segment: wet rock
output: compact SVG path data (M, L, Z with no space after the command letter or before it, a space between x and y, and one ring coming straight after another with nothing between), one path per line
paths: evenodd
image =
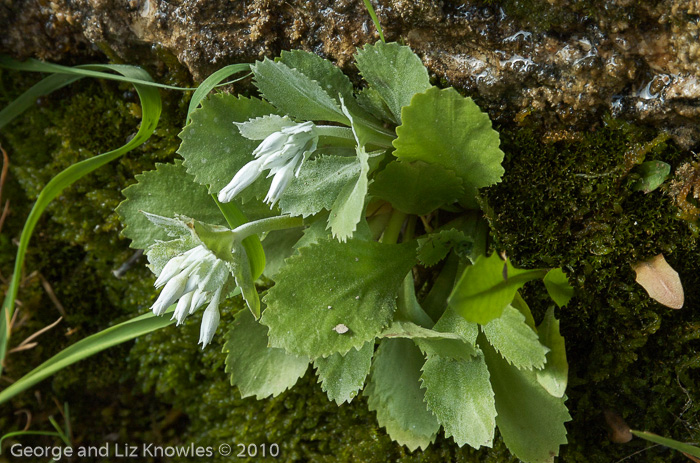
M403 40L421 56L438 82L461 87L502 123L534 119L550 126L584 130L606 112L652 125L669 132L687 149L700 141L700 41L700 4L695 0L666 0L658 2L557 0L451 1L380 0L376 7L388 40ZM0 6L0 29L9 31L0 38L0 51L17 56L57 60L96 55L97 48L112 58L127 61L154 59L154 49L171 53L199 81L223 65L277 55L283 49L300 48L316 52L352 72L352 55L358 46L378 39L362 2L346 0L235 1L157 0L6 0Z

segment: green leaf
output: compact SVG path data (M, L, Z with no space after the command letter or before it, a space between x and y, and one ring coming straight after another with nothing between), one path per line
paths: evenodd
M462 181L455 173L435 164L428 164L421 162L391 162L377 176L370 190L371 194L389 202L397 209L409 214L425 215L443 205L454 203L464 195Z
M363 108L383 121L395 125L399 124L399 120L395 118L377 90L372 87L364 87L357 95L358 102Z
M449 229L425 235L418 239L418 258L421 263L428 267L432 266L444 259L452 248L457 247L460 249L460 254L469 254L473 245L473 241L465 235L462 231L454 229Z
M668 438L663 437L646 431L641 431L631 430L631 433L635 436L646 440L687 454L696 457L700 458L700 448L695 445L684 443Z
M369 156L363 147L358 146L356 162L359 164L359 175L356 181L351 180L343 187L332 206L328 224L332 232L334 237L343 242L352 237L357 228L357 224L362 220L368 188Z
M664 162L655 160L642 163L636 170L640 175L642 177L632 184L632 191L642 191L646 194L658 188L668 177L672 166Z
M426 91L430 86L429 76L419 57L408 47L392 43L387 44L379 42L373 45L367 45L356 53L356 64L364 79L377 91L391 111L396 121L401 123L402 117L402 107L410 105L413 95Z
M252 118L245 122L239 122L235 123L241 135L250 140L263 140L273 133L281 131L284 128L296 125L293 121L287 117L274 114L270 114L262 117Z
M375 118L357 103L354 96L354 89L350 80L342 71L342 70L329 61L320 57L316 54L300 50L282 51L279 61L300 72L309 78L317 82L324 89L326 93L340 105L342 97L350 112L357 117L360 117L371 120Z
M467 267L452 292L448 300L449 305L467 320L482 324L485 324L501 316L504 310L513 300L517 291L528 281L541 278L546 274L546 270L524 270L516 269L508 262L503 262L495 252L489 257L479 256L472 266Z
M546 313L544 318L538 329L538 333L541 344L549 348L547 356L545 368L536 372L538 382L552 395L556 397L563 397L567 386L568 378L568 364L566 356L565 341L559 330L559 321L554 316L554 309L550 308Z
M286 230L278 230L270 232L266 235L262 243L267 262L264 273L265 277L275 280L277 274L283 266L285 259L291 256L295 249L294 245L302 238L303 234L302 230L298 229L288 229Z
M574 289L569 283L567 276L564 273L561 268L556 268L549 271L545 276L543 280L546 288L549 295L560 308L566 306L574 294Z
M283 349L268 347L267 328L256 321L248 310L242 310L236 315L233 327L226 333L226 342L222 350L226 355L226 371L231 377L231 384L237 386L242 397L255 396L258 400L277 395L292 387L306 373L310 359L288 354Z
M491 382L495 395L497 416L496 423L505 444L514 455L526 463L552 463L559 452L559 446L567 443L565 422L572 420L562 399L554 397L539 385L534 372L520 369L508 364L488 343L480 339L479 344L482 348L491 377Z
M234 262L233 248L235 241L235 234L227 227L208 224L194 220L191 224L196 235L209 250L213 252L218 259L228 262Z
M192 176L187 174L181 163L176 161L176 164L157 164L155 170L145 172L136 176L137 183L126 188L123 193L126 198L116 210L125 226L122 234L132 240L131 247L144 249L157 240L167 240L172 239L167 231L150 221L143 211L165 217L173 217L177 214L194 218L207 223L225 225L226 223L218 208L204 187L197 184Z
M182 140L178 153L184 158L184 164L189 174L194 175L196 182L209 186L209 192L216 194L231 181L234 176L244 165L253 160L252 152L261 143L256 140L249 140L241 135L234 122L244 122L257 117L278 114L278 110L268 103L256 98L237 97L229 94L216 94L203 101L201 107L191 113L192 122L183 129L179 136ZM248 197L253 194L250 190L258 185L258 194L265 195L271 179L258 179L254 185L245 190L242 196Z
M6 402L21 392L30 388L42 380L51 376L62 369L72 364L111 347L131 340L137 337L170 325L175 322L167 317L159 317L150 312L119 324L87 337L73 344L47 360L30 372L4 389L0 393L0 404Z
M329 121L338 122L349 125L349 120L343 113L335 97L337 93L332 96L317 82L298 70L292 68L280 61L273 61L266 58L262 61L258 61L251 68L255 77L255 84L265 98L284 113L298 119L312 121ZM335 92L335 88L328 89Z
M249 309L256 319L260 318L261 312L261 306L260 299L255 286L255 281L251 271L251 267L248 259L246 250L242 243L235 242L233 246L233 251L234 259L229 264L229 268L235 279L236 284L241 290L242 295Z
M322 156L305 163L298 178L290 184L280 199L280 208L284 214L306 217L317 213L324 209L330 211L334 203L345 187L350 184L354 185L358 181L361 169L361 164L356 157L328 156Z
M247 63L239 63L237 64L227 65L208 76L197 88L192 95L188 108L187 117L187 124L191 123L191 114L200 104L209 93L223 80L234 74L245 71L250 71L250 65Z
M425 393L419 381L424 358L421 352L409 339L385 339L380 344L374 359L370 381L365 391L370 411L376 411L379 425L385 427L389 436L400 444L407 446L410 451L420 448L425 449L435 438L440 426L437 420L427 408L424 401Z
M454 359L437 356L429 356L422 369L423 373L421 377L422 384L425 389L425 402L444 428L446 437L452 437L459 446L466 444L477 449L481 446L490 447L494 437L496 412L494 394L490 382L490 376L483 355L480 353L472 359Z
M501 355L507 362L520 369L532 370L533 367L539 369L543 368L546 361L546 355L549 349L540 343L537 333L526 324L525 317L521 312L509 305L504 310L502 316L483 325L483 331L488 341Z
M429 356L439 356L448 358L463 359L469 359L477 354L473 346L459 334L448 332L440 332L425 328L410 322L399 322L395 321L385 330L378 337L390 339L401 338L412 339L422 352Z
M365 343L360 350L352 349L344 355L337 353L325 358L319 358L314 361L314 365L317 369L317 373L323 389L327 394L329 399L334 401L339 405L345 402L350 402L364 386L366 378L370 371L371 363L374 352L374 341Z
M469 343L472 347L476 346L477 337L479 333L479 329L477 324L466 320L455 312L453 309L448 307L444 312L433 328L434 330L442 332L458 334Z
M416 296L413 275L411 270L405 277L397 298L397 310L394 319L397 321L411 321L423 327L428 328L432 327L434 324L433 320L427 315L420 305Z
M423 161L430 164L435 164L453 172L462 179L465 193L461 201L471 207L476 208L476 190L499 182L504 172L501 163L505 154L499 148L500 141L498 133L494 130L487 114L482 112L471 99L462 97L454 88L440 89L433 87L423 93L416 94L410 105L404 108L402 113L403 123L396 131L398 137L393 143L396 149L394 155L402 161Z
M354 239L343 244L333 240L325 239L298 250L298 253L289 258L278 274L277 283L270 289L265 297L267 307L261 321L270 328L270 344L275 347L281 347L292 353L313 358L326 357L336 352L344 354L354 347L358 349L376 337L383 328L387 326L395 310L395 299L403 278L415 263L415 249L411 244L391 245ZM346 326L350 331L342 333L335 330L340 325Z

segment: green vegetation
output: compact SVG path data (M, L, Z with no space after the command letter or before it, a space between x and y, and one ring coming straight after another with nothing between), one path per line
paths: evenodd
M683 279L688 307L698 300L698 259L695 236L686 222L677 218L673 199L658 190L647 195L632 191L631 153L655 138L655 133L611 120L572 141L557 141L533 127L500 127L505 155L503 183L484 192L491 211L495 250L505 250L518 268L563 267L576 288L576 296L565 309L557 309L571 365L568 406L574 419L568 426L570 444L562 447L561 462L615 461L643 447L639 443L620 446L607 441L601 410L614 407L635 429L646 429L686 442L697 441L700 436L691 432L700 408L691 398L698 395L698 316L687 310L671 311L654 302L635 283L630 264L662 252ZM43 399L41 405L28 393L1 407L0 429L20 429L25 422L11 413L26 406L34 412L33 429L51 430L51 425L40 416L56 412L51 396L70 403L74 435L85 437L117 433L119 441L169 443L279 443L286 459L314 461L463 461L504 462L513 460L498 438L492 451L461 450L442 437L428 450L411 454L393 443L378 426L363 397L339 408L326 397L309 371L294 389L269 400L240 399L223 372L222 336L203 352L196 346L199 321L195 317L179 329L169 328L140 339L132 350L125 345L66 369L38 387ZM26 265L27 275L37 269L50 283L67 312L66 323L41 336L38 348L10 356L6 371L14 379L75 340L143 311L154 300L150 272L140 263L118 280L110 273L133 254L119 236L114 208L120 200L119 190L133 181L134 175L173 158L187 102L179 94L166 93L163 120L154 137L142 147L77 183L54 202L34 237ZM124 95L128 87L110 83L87 83L41 100L41 104L0 135L13 165L2 198L10 198L13 212L4 226L0 247L0 271L9 276L16 249L10 239L17 237L30 203L49 178L74 161L123 144L125 135L118 127L135 127L133 95ZM38 277L26 280L19 293L28 321L14 334L13 345L59 317ZM529 283L523 292L538 321L551 303L542 283ZM687 158L668 141L646 153L646 160L657 159L671 164L673 172ZM0 104L5 104L27 85L23 75L0 73ZM656 448L645 453L646 462L669 462L671 453L664 448ZM65 336L65 326L78 329L74 338ZM233 326L230 314L221 321L224 329Z

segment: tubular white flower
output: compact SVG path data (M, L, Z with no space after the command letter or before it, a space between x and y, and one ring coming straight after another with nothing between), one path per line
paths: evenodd
M200 330L200 336L199 343L201 343L203 348L210 343L218 326L220 320L220 316L218 308L221 292L221 288L215 292L215 293L203 315Z
M267 136L253 152L254 159L245 165L238 171L229 184L218 193L219 202L229 202L258 178L263 171L270 170L269 176L274 176L273 181L265 201L274 206L290 182L293 176L298 176L303 163L316 149L318 142L318 133L312 121L299 124L294 124L283 128Z
M277 169L271 171L270 175L274 175L270 188L264 202L270 203L271 207L275 205L295 174L296 167L302 158L302 154L298 154L296 158L291 162Z
M168 307L177 301L177 305L172 317L179 324L183 323L187 316L193 313L208 301L210 302L202 321L202 331L200 342L204 341L204 345L208 344L213 336L219 319L218 307L222 291L222 286L216 287L217 282L224 282L228 277L229 271L226 265L204 246L200 245L170 259L163 268L156 282L155 287L164 286L159 296L151 308L155 315L162 315Z
M239 170L228 185L223 188L218 195L219 202L225 203L229 202L243 190L255 181L259 177L262 172L262 164L265 158L260 158L248 163Z

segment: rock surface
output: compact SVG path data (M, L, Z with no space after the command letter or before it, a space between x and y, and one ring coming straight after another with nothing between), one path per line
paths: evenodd
M665 0L657 2L638 2L631 0L517 0L445 1L381 0L374 4L388 40L403 40L419 54L438 81L464 88L497 120L506 123L531 118L553 129L585 130L605 112L653 125L669 132L683 147L692 148L700 139L700 43L700 3L696 0ZM231 2L218 0L4 0L0 5L0 30L9 31L0 38L0 52L23 58L32 57L56 61L99 56L101 51L116 60L150 62L164 51L176 57L198 82L223 65L277 55L282 49L301 48L321 54L351 72L352 55L358 46L378 39L362 1L252 0Z

